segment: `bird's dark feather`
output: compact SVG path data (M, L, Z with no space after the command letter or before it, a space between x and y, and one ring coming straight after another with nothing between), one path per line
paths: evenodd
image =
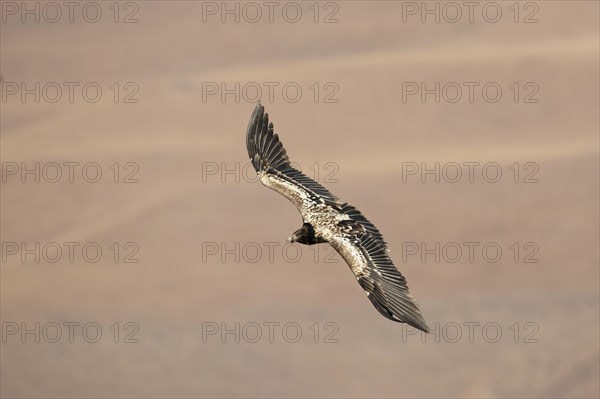
M247 146L248 154L256 172L264 172L268 174L272 174L292 183L306 191L308 196L316 202L321 202L331 205L336 205L339 203L338 198L321 185L298 170L291 166L288 156L280 141L278 136L274 131L273 123L269 123L268 114L264 112L264 107L259 103L256 107L251 117L247 131Z
M368 263L367 273L358 277L359 282L365 291L370 292L369 298L380 313L391 320L403 322L428 333L429 329L421 314L419 307L409 293L405 277L398 271L389 257L386 250L377 239L368 234L360 234L358 238L358 243L354 245L360 248Z

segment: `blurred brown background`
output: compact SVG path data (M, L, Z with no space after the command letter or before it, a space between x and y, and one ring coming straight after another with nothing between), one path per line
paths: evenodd
M0 116L2 169L1 202L2 263L1 268L1 396L11 397L599 397L598 151L599 67L598 3L590 1L476 2L469 22L469 8L460 3L364 1L275 3L271 21L266 3L168 1L75 3L71 23L68 7L59 1L60 17L48 3L2 1L0 68L3 78ZM291 159L343 199L353 203L379 227L434 333L426 336L382 318L370 304L345 264L324 245L318 250L284 246L286 237L301 225L299 215L289 202L252 180L254 172L246 168L245 129L256 100L256 86ZM430 168L473 162L498 164L503 174L497 183L486 182L478 168L471 184L465 176L454 184L443 174L437 184L432 176L404 175L409 161ZM409 255L410 243L424 243L429 249L455 242L465 251L455 263L453 253ZM440 82L440 100L406 93L423 82L430 89ZM503 92L495 103L483 97L482 86L491 82ZM481 249L487 242L503 251L495 263L483 256ZM103 173L95 184L83 179L82 166L94 162L85 177L93 181L97 168ZM465 242L478 243L472 261L468 259ZM78 162L71 183L64 162ZM471 103L464 82L477 82ZM103 329L96 343L94 327L83 331L85 323ZM456 85L463 88L461 100L452 102ZM91 103L96 87L102 89L102 97ZM67 245L74 245L73 261L69 261ZM54 184L57 163L63 175ZM222 96L221 83L233 93ZM34 181L37 161L41 181ZM235 332L221 336L222 326ZM96 247L103 253L92 262ZM71 103L67 85L74 87Z

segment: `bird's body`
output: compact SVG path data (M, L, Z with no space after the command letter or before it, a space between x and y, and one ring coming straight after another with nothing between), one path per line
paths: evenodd
M342 256L373 304L380 313L391 320L407 323L424 331L429 331L417 305L408 291L405 279L395 267L388 255L387 245L378 229L355 208L351 205L344 203L319 184L291 166L288 157L260 102L255 108L248 126L246 142L249 156L262 184L280 193L293 203L299 211L303 219L303 226L290 237L288 241L309 245L328 243Z

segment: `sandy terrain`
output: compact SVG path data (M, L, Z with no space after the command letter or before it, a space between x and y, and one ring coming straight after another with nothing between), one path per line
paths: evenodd
M496 2L503 14L495 24L480 2L470 23L466 7L458 23L447 22L453 9L421 23L420 2L300 2L301 19L293 24L293 9L280 13L287 3L279 3L269 23L265 3L258 2L264 17L254 24L248 3L227 3L240 11L221 20L221 2L151 2L125 3L99 2L102 14L97 23L86 22L78 7L71 24L65 14L55 24L44 20L54 15L40 3L40 23L31 16L20 22L22 2L3 2L0 29L0 71L3 77L0 122L2 173L0 197L2 248L0 305L2 325L0 395L7 398L110 397L599 397L599 376L599 44L598 3L589 1L548 1L520 3L517 16L512 2ZM256 86L291 159L343 199L353 203L379 227L434 333L426 336L379 316L345 265L326 245L318 249L285 245L285 239L301 225L294 206L256 182L247 162L244 133L256 99ZM421 83L431 90L439 81L440 90L421 99ZM419 174L423 168L433 169L439 163L439 176ZM94 87L101 87L103 97L91 103ZM466 163L478 162L470 183ZM67 162L78 162L70 183ZM76 84L71 103L65 82ZM21 84L34 91L21 99ZM40 179L22 169L35 169L38 162ZM463 177L452 182L458 164ZM56 84L63 95L53 103ZM497 86L503 94L492 102ZM92 86L85 98L81 87ZM222 97L222 82L230 92Z

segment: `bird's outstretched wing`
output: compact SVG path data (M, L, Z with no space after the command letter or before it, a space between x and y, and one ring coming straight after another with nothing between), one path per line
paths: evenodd
M264 108L259 101L252 115L247 130L246 143L249 157L262 183L266 186L278 192L290 200L298 208L302 215L309 209L320 204L327 205L338 205L338 199L325 188L298 170L291 166L289 159L274 129L273 124L269 122L268 114L264 112Z
M325 238L340 254L349 265L359 283L377 310L390 320L406 323L423 331L429 331L418 306L408 291L406 280L395 267L387 254L387 245L378 229L355 208L348 204L339 202L338 198L321 185L291 166L289 159L263 107L259 101L252 115L247 130L246 143L249 157L262 183L286 197L296 206L304 218L312 212L325 211L332 215L331 221L337 233Z
M342 204L339 211L343 214L348 215L349 219L339 221L340 233L336 239L330 240L330 244L336 249L348 264L355 275L357 280L374 306L382 315L391 320L406 323L428 333L429 329L414 298L409 293L405 277L397 270L388 254L387 245L378 229L355 208L348 204Z

